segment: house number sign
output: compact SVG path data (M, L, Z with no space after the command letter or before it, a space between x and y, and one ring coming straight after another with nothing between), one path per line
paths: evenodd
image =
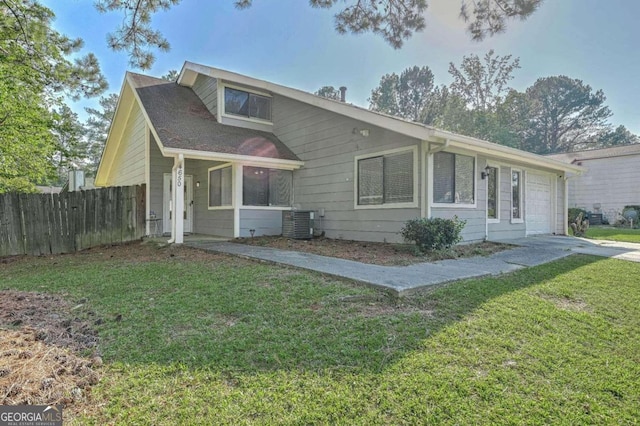
M181 187L182 186L183 176L183 171L182 167L179 167L177 171L177 175L176 184L177 187Z

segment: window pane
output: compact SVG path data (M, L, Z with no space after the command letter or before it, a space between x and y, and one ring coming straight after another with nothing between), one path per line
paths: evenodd
M268 190L269 178L269 170L264 168L243 166L243 204L249 206L268 206L269 204Z
M249 116L265 120L271 120L271 99L267 97L252 94L250 95L249 110Z
M292 179L292 172L287 170L269 169L269 205L276 206L291 206Z
M439 203L454 203L454 169L455 165L454 161L455 157L454 154L443 152L434 153L434 170L433 174L434 178L434 202Z
M512 217L515 219L521 219L521 202L520 198L521 190L520 192L521 178L520 180L521 173L518 171L513 171L512 174Z
M221 175L221 206L232 206L232 167L231 166L220 169Z
M232 180L231 179L231 166L220 169L209 171L209 207L225 206L229 206L232 204L231 191Z
M239 90L229 88L225 88L225 112L231 114L241 115L247 117L249 116L249 93Z
M358 204L363 205L382 204L383 200L383 157L375 157L358 161Z
M219 169L217 170L213 170L209 172L209 206L212 207L221 206L221 170Z
M474 204L474 158L469 156L455 154L455 202L465 204Z
M490 166L487 178L488 191L487 212L487 217L491 219L498 219L498 210L497 212L498 204L497 202L498 198L498 169Z
M384 176L384 203L404 203L413 201L413 152L403 152L405 153L384 156L383 174Z

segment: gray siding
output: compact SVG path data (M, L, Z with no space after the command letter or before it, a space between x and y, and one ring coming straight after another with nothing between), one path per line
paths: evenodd
M609 220L613 223L626 205L640 205L640 186L638 182L640 167L640 155L629 155L627 156L580 160L582 164L587 170L582 176L569 178L570 187L569 194L569 207L579 207L594 212L594 204L601 203L601 210Z
M187 160L185 163L185 174L193 176L194 188L194 222L193 229L194 233L227 237L233 237L234 223L234 215L232 209L218 210L208 210L208 169L222 163L217 162L197 160ZM195 187L198 180L200 183L200 187Z
M218 102L217 98L218 94L217 87L217 79L200 74L199 74L194 83L192 89L203 102L211 114L215 115L216 117L218 108L217 104Z
M150 135L149 157L150 159L150 183L149 181L150 198L149 207L151 211L155 212L157 218L163 217L163 179L164 173L170 173L173 165L173 158L163 157L153 135ZM164 234L170 232L170 229L163 229Z
M251 237L250 229L254 229L255 231L254 236L271 235L282 235L282 210L267 210L245 209L240 209L240 237Z
M294 205L303 209L316 210L325 209L325 218L316 218L316 228L328 237L369 241L402 241L398 233L406 220L420 216L420 208L354 209L354 157L359 155L418 145L421 141L407 137L284 97L274 95L273 108L273 132L282 141L306 164L303 168L294 172ZM369 129L369 137L362 137L356 129ZM418 193L422 190L419 183Z
M145 119L140 108L135 102L129 120L126 125L115 157L110 179L107 183L107 186L123 186L145 184Z
M500 210L499 223L488 223L489 240L502 240L525 237L526 231L525 223L511 223L511 199L512 195L511 180L511 167L507 165L500 165Z

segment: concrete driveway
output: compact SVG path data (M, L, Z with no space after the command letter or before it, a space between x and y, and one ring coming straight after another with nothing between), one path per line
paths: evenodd
M552 250L565 250L574 253L585 254L619 259L636 262L640 262L640 244L620 242L604 240L594 240L582 238L559 236L535 236L516 240L504 241L500 241L512 244L539 249L540 248Z
M359 282L384 289L400 296L428 286L465 279L499 275L525 268L539 265L563 258L575 253L579 253L640 262L640 244L620 243L561 236L536 236L516 240L502 241L517 247L488 256L446 260L435 262L414 264L407 266L379 266L307 253L218 241L185 241L185 245L209 251L223 253L306 269Z

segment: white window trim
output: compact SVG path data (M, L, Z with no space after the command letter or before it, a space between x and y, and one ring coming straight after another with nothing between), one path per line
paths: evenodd
M512 167L510 174L510 189L511 187L510 196L510 213L511 223L517 223L519 224L524 223L524 178L524 170L519 168ZM513 218L513 180L512 176L513 172L520 172L519 186L520 214L521 218Z
M454 203L438 203L430 199L432 208L464 209L477 209L478 172L477 163L477 154L455 149L449 149L439 152L443 152L462 155L474 158L474 204ZM434 178L434 172L435 152L434 154L429 173L432 197L435 197Z
M358 155L354 157L354 210L381 209L414 208L419 208L418 197L418 147L416 144L415 146L405 147L382 151L374 153ZM413 202L397 203L387 203L372 205L358 205L358 162L364 159L399 153L409 151L413 153Z
M210 206L210 172L215 170L222 169L228 167L232 167L232 163L227 163L209 168L208 167L207 174L207 179L208 183L207 190L207 200L208 210L231 210L235 208L234 202L235 198L233 195L234 191L233 167L232 170L232 177L231 188L232 200L231 205L219 206Z
M273 96L270 94L240 86L221 82L218 87L218 104L221 117L246 121L266 125L273 125ZM271 110L272 120L265 120L253 117L247 117L234 114L226 113L225 104L225 89L227 88L234 89L261 96L266 97L271 99Z
M238 190L238 195L240 202L239 209L244 210L290 210L293 208L294 200L294 194L293 169L288 168L276 167L261 165L254 165L247 163L240 165L239 174L244 177L244 167L249 167L279 170L287 171L291 171L292 175L292 184L290 200L290 206L262 206L244 205L243 189L244 183L244 178L242 180L242 186Z
M488 177L486 182L487 190L487 209L486 207L487 221L489 223L500 223L501 201L501 196L500 198L501 190L501 165L497 164L487 160L487 166L497 169L496 182L497 193L496 196L496 218L488 218L488 203L489 199L488 195Z

